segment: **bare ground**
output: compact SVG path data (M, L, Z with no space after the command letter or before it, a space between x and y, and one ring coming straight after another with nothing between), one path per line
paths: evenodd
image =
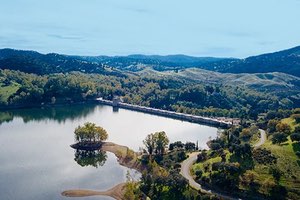
M116 199L117 200L122 200L124 195L124 189L125 183L121 183L108 190L104 191L85 190L80 189L72 190L68 190L61 193L63 196L70 197L82 197L100 195L109 196Z

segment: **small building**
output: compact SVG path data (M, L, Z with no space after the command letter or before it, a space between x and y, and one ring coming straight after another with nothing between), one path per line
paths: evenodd
M113 105L114 107L118 107L120 102L121 104L123 102L121 98L119 96L115 96L114 98L113 96Z

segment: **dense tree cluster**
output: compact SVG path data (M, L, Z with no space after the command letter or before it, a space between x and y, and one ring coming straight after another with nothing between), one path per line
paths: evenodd
M152 133L148 135L147 136L143 142L146 148L148 153L150 156L154 154L160 156L162 156L165 152L166 149L169 142L169 140L165 132L163 131L160 132Z
M106 130L99 126L96 126L96 124L88 122L83 125L85 126L79 126L75 129L74 134L75 132L75 140L79 142L85 143L86 142L90 143L93 142L100 142L105 141L108 137Z
M142 177L140 181L140 185L139 189L146 195L152 199L161 199L172 200L178 199L183 200L202 199L207 198L203 195L190 188L189 187L188 182L180 173L181 162L187 158L186 151L195 150L195 143L188 142L185 144L180 141L174 142L169 145L169 149L167 152L167 146L169 142L167 136L165 132L156 132L156 133L148 135L144 141L144 144L147 150L142 157L141 160L146 169L142 174Z

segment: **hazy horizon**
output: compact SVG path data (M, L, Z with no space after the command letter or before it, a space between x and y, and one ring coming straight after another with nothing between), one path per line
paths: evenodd
M0 50L5 49L10 49L20 51L30 51L37 52L44 55L53 53L54 54L58 54L68 56L79 56L96 57L101 56L116 57L120 57L135 56L139 55L144 56L185 56L199 58L225 58L240 59L244 59L242 58L234 57L216 56L199 56L184 54L145 54L137 53L133 54L115 55L107 55L103 54L95 55L87 55L73 54L69 54L54 52L41 52L36 50L28 49L20 49L5 47L1 48L0 49ZM282 51L298 47L300 47L300 45L292 47L285 49L279 49L272 52L265 52L261 54L256 54L250 55L247 57L258 56L264 54L273 53ZM246 56L245 58L247 58Z
M135 54L156 55L172 55L181 54L200 57L227 57L244 58L250 56L273 52L291 48L300 45L300 27L296 25L300 16L300 0L275 1L270 0L260 1L256 0L244 2L236 0L229 0L225 2L192 0L185 2L170 0L161 1L155 0L151 1L141 0L93 0L85 1L79 0L51 1L23 0L12 0L3 2L0 8L0 22L1 26L0 39L0 48L8 48L37 51L41 53L57 53L71 55L96 56L100 55L115 56L122 56Z

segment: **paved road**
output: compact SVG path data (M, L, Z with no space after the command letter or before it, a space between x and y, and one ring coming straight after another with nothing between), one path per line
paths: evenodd
M192 166L196 161L197 159L197 154L200 152L194 152L190 154L188 159L184 160L181 164L181 170L180 172L182 176L186 178L189 182L189 185L193 188L202 192L207 193L211 193L216 195L225 199L238 199L236 198L230 197L226 195L220 194L220 193L209 190L206 190L201 187L201 185L196 182L193 178L190 172L190 170ZM253 145L255 149L256 148L264 144L266 140L266 134L264 130L260 129L259 128L260 134L260 140L255 144Z
M238 198L234 198L220 193L209 190L206 190L201 187L201 185L196 182L195 181L192 176L190 172L190 170L192 166L196 161L197 159L197 154L200 152L194 152L190 154L188 159L184 160L181 164L181 169L180 174L184 177L189 181L189 185L193 188L197 190L199 190L204 193L207 193L216 195L224 199L234 200L238 200Z
M200 184L197 183L193 178L190 172L191 166L196 162L197 158L197 156L199 152L194 152L190 154L188 159L184 160L181 164L181 170L180 172L182 176L186 178L189 182L189 185L195 189L203 191Z
M253 145L254 147L255 148L256 148L264 144L266 140L266 134L264 130L260 129L259 128L260 134L260 139L257 143Z

